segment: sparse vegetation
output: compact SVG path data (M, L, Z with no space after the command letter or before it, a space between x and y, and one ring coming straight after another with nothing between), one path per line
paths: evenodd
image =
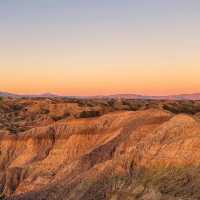
M79 117L82 118L87 118L96 117L101 115L99 111L84 111L80 113Z
M3 103L3 97L0 97L0 107Z
M200 101L169 101L144 100L122 99L78 99L56 98L52 99L36 98L31 99L31 98L25 99L27 98L16 99L8 98L6 99L0 98L0 127L11 132L16 133L30 129L36 126L42 126L52 122L52 120L55 121L72 118L88 118L97 117L110 112L121 111L133 111L149 109L153 108L166 110L176 114L180 113L184 113L193 115L197 114L198 119L199 117L200 109Z
M52 116L50 117L55 121L57 121L68 118L70 115L70 113L66 112L62 115Z
M3 194L0 194L0 200L5 200L6 198L7 197Z
M195 114L199 112L200 112L200 105L198 101L198 103L196 102L188 101L185 101L181 102L175 102L167 104L164 104L163 107L165 109L176 114L180 113Z
M200 167L167 167L169 168L162 167L164 168L146 169L142 169L137 172L137 176L132 176L129 174L122 176L116 176L106 177L97 182L91 184L92 186L83 199L91 200L93 199L97 200L110 199L115 196L119 199L127 200L131 199L135 199L142 200L145 195L153 191L155 195L155 200L161 196L167 200L175 200L176 198L194 200L198 200L200 197Z
M162 101L112 100L110 105L110 100L84 100L81 108L76 101L59 99L52 101L48 99L10 99L5 101L0 109L0 130L5 136L0 139L0 183L5 195L14 195L18 192L22 192L22 199L28 199L32 200L39 199L65 199L96 200L131 200L144 200L148 199L155 200L200 200L200 175L199 147L199 134L198 114L200 102L196 101ZM174 115L173 113L181 113L185 111L191 115ZM123 110L142 110L137 112L128 112ZM73 118L95 118L77 120ZM25 184L27 193L23 194ZM54 122L62 119L62 123ZM191 117L192 112L196 117ZM102 114L108 114L99 118ZM116 112L112 114L107 112Z

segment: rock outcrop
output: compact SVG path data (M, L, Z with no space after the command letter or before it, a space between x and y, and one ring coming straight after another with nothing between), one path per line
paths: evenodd
M33 200L45 199L50 200L57 199L62 200L113 199L128 199L151 200L164 199L168 200L183 199L198 199L200 178L199 172L200 156L200 123L197 118L184 114L175 115L167 111L156 109L151 109L142 111L129 111L110 113L97 118L83 119L74 119L66 121L54 123L46 126L34 128L24 132L13 135L5 131L0 134L0 191L7 199L20 200L24 200L28 199Z

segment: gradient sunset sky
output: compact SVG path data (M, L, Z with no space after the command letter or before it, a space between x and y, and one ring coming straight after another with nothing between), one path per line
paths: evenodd
M19 93L38 93L49 92L68 95L94 95L120 93L135 93L153 95L200 92L200 0L69 0L0 0L0 91L5 91Z

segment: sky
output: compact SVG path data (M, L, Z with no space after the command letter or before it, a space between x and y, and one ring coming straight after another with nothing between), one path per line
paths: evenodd
M49 92L67 95L102 95L122 93L133 93L149 95L161 95L200 92L200 0L194 0L72 0L0 0L0 91L20 93L38 93Z

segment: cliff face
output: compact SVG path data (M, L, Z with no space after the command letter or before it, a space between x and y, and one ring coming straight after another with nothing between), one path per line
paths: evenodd
M76 119L63 122L57 122L51 125L31 129L25 132L13 135L3 131L0 135L0 192L9 199L57 199L61 200L110 199L139 199L143 200L170 199L197 199L200 197L199 192L200 174L199 176L200 152L200 124L198 120L191 116L183 114L175 115L166 111L155 109L144 110L146 111L118 112L108 114L92 119Z

